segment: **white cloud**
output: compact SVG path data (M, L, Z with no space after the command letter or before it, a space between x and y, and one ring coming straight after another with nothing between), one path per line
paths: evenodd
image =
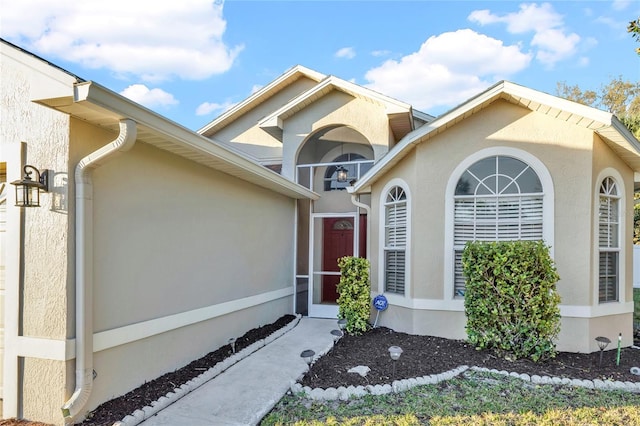
M568 58L574 54L581 39L577 33L570 33L565 29L563 16L557 13L549 2L540 5L533 3L531 4L521 4L518 12L514 12L503 15L496 15L487 10L476 10L469 15L468 19L481 25L500 23L506 24L508 32L514 34L534 33L530 44L539 49L535 57L546 66L553 66L556 62Z
M338 58L342 58L351 59L355 57L356 56L355 49L352 47L346 47L339 49L334 55Z
M221 112L225 111L229 109L235 105L235 103L226 103L222 104L216 103L204 102L197 107L196 111L196 115L200 116L207 115L217 111Z
M528 66L531 60L531 54L523 53L517 45L505 46L502 41L466 29L434 36L425 41L418 51L402 58L398 61L388 60L379 67L369 70L364 77L369 81L368 87L396 98L410 103L419 109L425 110L438 106L454 106L479 92L498 80L521 71Z
M185 0L178 2L143 0L80 1L72 0L22 0L2 2L2 37L15 42L34 52L78 63L90 68L106 68L118 74L138 76L148 81L158 81L176 76L185 79L202 79L228 70L243 46L226 46L222 38L226 28L226 22L223 17L223 3L209 0Z
M120 92L121 95L145 106L151 108L160 106L164 107L180 103L173 97L173 95L159 88L149 89L146 85L140 84L135 84L129 86Z

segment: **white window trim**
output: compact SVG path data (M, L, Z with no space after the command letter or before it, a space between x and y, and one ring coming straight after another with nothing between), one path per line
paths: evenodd
M444 265L444 300L454 300L454 260L453 256L454 248L454 214L455 202L454 198L456 185L465 170L478 161L490 156L506 156L515 158L526 163L534 170L541 182L543 191L543 241L550 246L550 256L554 258L554 189L552 177L545 165L538 158L523 150L511 147L498 146L482 149L472 154L460 162L450 175L445 192L445 214Z
M616 306L626 303L626 257L629 250L626 243L627 223L626 201L627 197L624 181L620 173L615 168L607 167L598 174L593 191L593 217L592 221L593 225L594 246L592 262L592 275L593 279L592 288L592 306L598 306L598 310L605 315L612 315L619 310ZM618 217L619 225L618 234L619 244L618 285L618 301L603 302L599 302L599 256L600 252L599 241L599 222L597 214L599 205L600 191L600 187L605 178L612 177L618 187L619 199Z
M378 257L378 294L385 294L390 303L407 298L411 293L411 238L412 234L411 225L411 201L412 197L409 189L409 185L401 178L393 178L385 185L380 193L379 208ZM395 186L402 188L406 195L407 221L406 231L405 262L405 281L404 296L397 293L391 293L385 292L385 281L384 276L385 266L384 243L385 230L386 208L385 210L386 199L389 192Z

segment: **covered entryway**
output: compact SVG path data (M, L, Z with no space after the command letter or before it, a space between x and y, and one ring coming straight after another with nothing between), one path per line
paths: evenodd
M338 313L337 298L337 288L340 278L338 259L345 256L366 256L366 215L364 210L354 204L346 189L372 167L374 152L366 138L355 130L344 126L331 126L318 131L308 139L299 154L295 177L297 182L320 194L320 200L298 202L296 288L296 312L314 317L327 318L336 318Z
M342 257L347 256L352 256L354 251L354 218L324 218L323 223L323 248L322 252L323 260L323 265L322 269L324 274L322 280L321 303L335 303L338 297L337 286L340 277L339 272L338 260Z

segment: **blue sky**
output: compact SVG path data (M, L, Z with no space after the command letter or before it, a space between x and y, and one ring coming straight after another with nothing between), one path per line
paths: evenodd
M554 95L558 81L594 90L617 76L634 81L640 80L640 57L633 51L638 45L626 31L627 22L640 16L640 3L636 0L523 2L501 1L223 1L200 0L81 0L1 0L0 36L88 80L92 80L130 98L195 131L232 106L297 64L360 84L413 105L417 109L437 116L503 78Z

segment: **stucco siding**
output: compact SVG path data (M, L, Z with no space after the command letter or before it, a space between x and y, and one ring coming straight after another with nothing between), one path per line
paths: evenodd
M229 301L292 286L294 201L240 181L229 176L186 161L139 142L131 151L96 170L94 176L94 257L94 317L96 332L128 324Z
M68 219L66 207L59 202L66 197L67 148L69 121L68 116L31 102L31 95L35 82L55 85L58 81L52 77L48 79L30 64L29 57L23 63L3 54L0 70L2 76L0 83L2 125L0 129L0 139L3 144L24 142L26 146L26 163L34 166L41 170L50 169L53 174L53 192L41 194L41 208L25 209L23 222L28 223L24 232L24 278L21 284L22 335L35 337L64 338L66 334L67 233ZM20 164L7 164L7 168L22 169Z
M229 338L241 336L251 328L271 323L287 312L291 313L292 297L286 297L281 299L182 328L96 353L94 357L94 368L97 373L91 397L86 406L87 411L94 409L103 402L122 395L148 381L181 367L202 356L227 344ZM167 348L175 348L179 350L168 351Z
M419 144L398 164L374 184L372 192L372 242L376 247L381 213L379 206L382 188L393 178L401 178L410 185L412 200L410 301L389 295L392 306L382 315L380 323L405 331L449 337L464 336L464 309L462 303L451 299L446 283L453 278L445 276L447 257L451 255L444 250L451 227L446 214L447 186L450 179L457 180L452 174L461 162L483 149L502 147L519 150L539 161L550 175L552 183L545 193L553 194L552 231L552 251L560 277L558 288L564 306L571 315L563 319L563 331L558 342L559 350L592 351L593 330L602 322L602 312L589 308L593 300L594 264L593 251L595 246L594 223L594 176L604 167L616 168L624 177L627 196L631 200L632 172L591 130L498 100L490 106L439 134ZM380 275L379 250L371 252L373 292L377 291L377 279ZM631 262L626 258L625 296L631 294ZM622 324L627 314L620 314L611 321ZM631 212L627 209L626 224L632 223ZM573 334L568 329L574 325L582 328ZM629 247L631 243L629 234L625 238Z
M284 121L283 141L284 145L282 175L293 179L296 159L308 137L317 131L329 126L344 125L356 130L370 143L376 160L382 157L389 150L390 131L387 116L383 107L351 96L339 91L333 91Z
M67 368L66 362L26 357L21 359L20 366L20 374L22 378L22 397L24 401L23 405L22 418L41 421L56 424L62 424L60 407L65 399L65 387L61 385L66 383L68 373L74 373Z
M595 135L593 143L593 166L592 195L593 211L597 211L598 207L596 194L598 194L602 179L610 175L609 170L614 168L620 175L623 181L618 183L624 186L624 193L620 194L625 209L621 218L623 222L620 230L622 234L620 244L623 249L621 259L623 271L620 278L623 280L620 300L633 301L633 203L634 173L611 149L603 140ZM597 267L598 251L598 242L597 225L595 218L592 224L593 242L591 248L594 260L594 267ZM598 285L598 270L593 269L593 285L596 289ZM593 303L598 303L595 292L592 292ZM618 181L617 176L611 176Z
M206 135L214 139L228 144L258 159L270 159L276 157L282 157L282 142L277 139L258 126L258 122L270 113L280 108L296 96L316 85L315 81L305 78L301 78L292 84L239 118L216 133Z
M40 207L20 210L11 202L7 202L7 225L12 237L7 239L13 262L7 264L4 302L0 312L7 327L2 337L6 344L4 358L0 353L0 364L4 361L2 415L8 417L19 415L53 423L59 416L59 407L63 400L67 384L64 361L41 360L31 357L31 338L43 338L42 342L56 342L67 337L68 281L68 235L69 221L67 199L68 138L69 120L68 116L32 102L35 92L58 96L66 90L70 91L75 78L31 56L0 43L0 115L2 122L0 129L0 162L6 162L8 182L23 178L22 164L33 165L41 171L50 170L50 193L40 193ZM14 191L15 186L7 185L6 191Z

